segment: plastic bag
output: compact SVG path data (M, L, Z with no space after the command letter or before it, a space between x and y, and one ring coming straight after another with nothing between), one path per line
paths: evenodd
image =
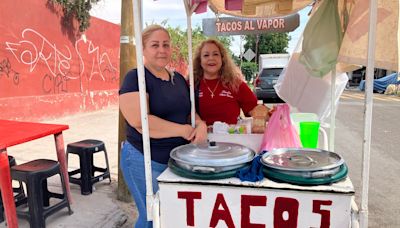
M297 132L295 128L292 124L290 118L290 109L287 104L283 104L277 106L268 123L266 131L265 131L261 145L260 151L269 151L275 148L300 148L301 146L300 140Z
M323 77L335 67L337 62L337 58L342 40L343 35L341 27L337 4L337 0L322 1L316 12L311 16L304 30L303 50L300 56L300 61L305 67L310 74L316 77Z
M319 120L324 126L328 126L330 121L332 99L331 98L331 90L332 82L331 78L332 72L329 73L321 78L313 77L298 60L299 56L299 52L301 52L301 38L291 57L287 66L280 75L274 88L279 97L291 106L295 108L300 112L314 113L318 115ZM346 73L342 73L337 70L336 76L334 105L337 106L339 99L345 88L348 81L348 77Z

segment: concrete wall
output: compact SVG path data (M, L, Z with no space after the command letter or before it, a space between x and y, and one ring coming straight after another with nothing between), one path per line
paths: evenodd
M55 7L44 0L2 0L0 10L0 119L9 119L33 121L58 117L80 112L94 111L118 103L119 71L119 46L120 26L92 17L90 28L85 32L86 40L79 34L76 21L73 28L61 24L63 14L59 7Z

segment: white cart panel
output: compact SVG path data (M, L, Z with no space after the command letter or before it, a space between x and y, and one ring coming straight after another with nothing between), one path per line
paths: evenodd
M168 170L159 177L160 209L161 227L166 228L193 227L298 227L306 228L313 227L333 227L342 228L350 226L351 210L351 198L354 193L351 181L347 179L331 186L318 186L308 187L277 183L266 179L264 181L255 183L245 182L241 185L239 180L235 178L215 181L198 181L176 176Z

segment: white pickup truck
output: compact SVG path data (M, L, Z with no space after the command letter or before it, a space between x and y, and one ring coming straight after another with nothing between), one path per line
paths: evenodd
M280 74L289 62L290 54L261 54L259 57L259 72L254 82L254 92L258 100L270 101L274 101L283 102L278 96L275 91L274 86L276 83Z

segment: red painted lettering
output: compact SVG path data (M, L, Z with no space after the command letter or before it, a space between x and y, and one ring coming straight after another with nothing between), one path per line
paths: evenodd
M241 195L241 227L252 228L264 228L266 224L254 224L250 222L250 207L253 206L266 206L267 202L267 197L265 196Z
M186 222L188 226L194 226L194 220L195 222L194 215L194 199L201 199L201 192L178 192L178 198L181 199L186 199Z
M299 202L296 199L283 197L277 197L275 201L274 214L274 228L276 228L297 227L298 217Z
M320 200L313 200L313 213L316 213L321 215L321 219L320 228L329 228L330 226L330 210L323 210L321 209L321 205L328 205L328 206L332 205L332 201L330 200L324 200L326 201Z
M222 193L218 193L217 196L212 214L212 216L210 222L210 227L216 227L219 221L220 220L226 221L225 222L228 228L233 228L235 227L232 219L231 214L225 200ZM221 210L219 210L219 208L221 205L223 209Z

